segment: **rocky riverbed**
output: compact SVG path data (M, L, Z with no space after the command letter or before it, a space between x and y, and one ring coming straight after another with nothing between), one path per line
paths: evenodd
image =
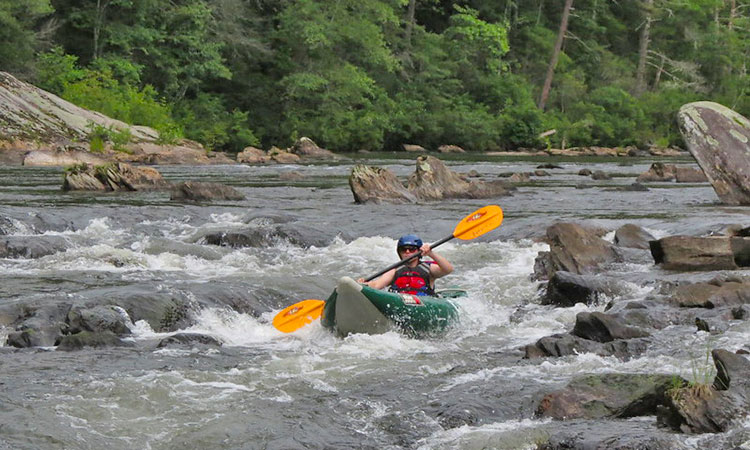
M708 182L643 181L644 190L627 189L658 160L596 157L587 159L459 155L443 158L448 169L484 181L508 180L508 173L531 174L508 195L486 199L459 199L399 204L356 204L348 180L355 165L384 167L403 181L415 171L415 160L394 154L370 154L335 163L208 166L154 166L171 185L193 180L219 183L241 192L245 199L190 203L171 200L169 191L62 191L61 169L13 166L0 169L2 275L0 309L4 381L1 441L12 448L172 448L180 444L213 448L587 448L737 448L750 442L746 389L748 270L731 240L745 237L748 207L722 205ZM449 233L463 216L488 203L500 204L506 215L501 227L476 241L444 244L443 252L457 268L442 284L467 288L460 327L438 340L416 340L395 334L335 338L315 323L289 336L274 330L269 321L283 307L306 298L326 298L339 276L368 274L393 262L396 237L412 231L433 242ZM678 236L721 241L703 267L671 269L656 263L652 246ZM698 168L689 158L666 160L680 167ZM670 257L692 262L696 254L688 251ZM583 171L608 173L606 180L579 174Z

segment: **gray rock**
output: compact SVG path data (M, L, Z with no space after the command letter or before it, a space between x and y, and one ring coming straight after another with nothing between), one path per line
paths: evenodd
M747 151L750 140L750 120L721 104L710 102L693 102L680 107L677 118L681 133L689 151L693 155L707 177L721 201L726 204L739 205L750 205L750 152Z
M133 343L121 340L117 335L110 331L92 332L84 331L79 333L63 337L58 346L57 349L61 351L74 351L89 347L93 348L112 347L134 347Z
M599 312L582 312L577 314L575 324L572 333L574 335L586 339L604 343L619 339L629 339L649 336L650 334L638 328L632 327L622 324L613 316Z
M66 316L72 305L65 303L59 303L57 304L48 304L38 307L29 307L24 311L24 315L18 318L16 327L16 331L9 333L7 340L7 345L20 348L35 347L48 347L56 345L64 334L67 333Z
M498 181L492 182L468 181L449 169L444 163L435 157L423 155L417 158L415 171L410 177L407 184L407 189L413 193L419 200L439 200L451 198L486 198L507 195L508 191L504 183Z
M549 304L557 306L568 307L574 306L577 303L584 303L588 304L598 301L604 296L613 296L621 294L627 288L624 283L614 279L600 276L588 276L575 274L564 271L556 271L549 281L547 285L546 293L542 300L541 304Z
M666 182L675 180L674 170L675 166L657 162L658 163L653 163L647 171L637 177L636 182L640 183L649 182Z
M671 236L650 242L650 249L655 262L665 270L690 271L734 270L738 268L735 262L729 237L723 236L700 237L684 236Z
M668 375L642 374L598 374L576 377L563 389L546 394L542 399L536 410L536 416L560 419L593 418L622 418L655 415L657 406L666 403L666 392L677 383L686 384L685 380Z
M557 223L547 228L547 239L550 245L550 252L541 252L537 258L546 260L535 262L535 272L534 276L538 279L548 279L557 271L561 270L577 274L594 273L609 264L621 261L621 257L612 244L600 238L598 232L573 223Z
M321 148L309 138L303 137L298 139L289 150L289 152L304 158L319 159L334 159L335 155L331 151Z
M213 346L218 347L222 346L222 342L214 337L197 333L178 333L161 340L157 346L160 348L177 345L186 345L191 346L196 345Z
M712 384L700 381L692 385L672 390L667 397L667 403L657 411L657 419L660 424L685 433L717 433L726 431L738 421L745 417L750 409L750 361L744 357L721 349L712 350L712 356L718 373Z
M36 236L6 236L0 239L0 258L25 258L34 259L64 251L68 248L69 245L65 237L48 235L50 236L34 235Z
M245 195L234 188L218 183L187 181L174 186L172 189L170 199L180 201L202 201L225 200L245 200Z
M405 188L404 186L390 170L384 168L361 165L357 165L352 168L348 181L354 197L354 201L361 204L368 203L379 203L383 202L396 203L412 203L416 202L416 196Z
M120 191L134 191L166 189L169 184L156 169L148 167L138 167L123 163L113 163L95 166L89 165L78 165L67 168L63 182L62 190L97 190Z
M122 308L111 305L101 305L90 308L78 306L72 308L67 315L67 321L70 333L74 334L82 331L97 332L109 331L119 336L131 334L130 326L132 323L126 313Z
M625 247L643 249L649 249L649 241L654 240L654 236L647 232L642 228L634 224L625 224L616 230L614 240L615 245Z

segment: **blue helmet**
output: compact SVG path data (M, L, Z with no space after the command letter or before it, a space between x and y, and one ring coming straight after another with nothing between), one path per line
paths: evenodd
M410 246L414 246L419 248L423 246L423 241L417 236L413 234L403 235L398 241L397 246L397 251L403 247Z

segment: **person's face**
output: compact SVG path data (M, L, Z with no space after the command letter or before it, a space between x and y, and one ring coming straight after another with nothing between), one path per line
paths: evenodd
M401 259L412 256L415 253L419 251L419 247L413 246L403 246L405 247L400 247L399 252L400 256L401 254Z

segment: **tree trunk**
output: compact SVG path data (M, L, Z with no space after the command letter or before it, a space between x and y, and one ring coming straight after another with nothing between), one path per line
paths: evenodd
M563 11L559 31L551 59L548 68L544 84L538 105L539 109L544 110L549 94L554 73L554 70L558 60L565 34L567 30L569 15L574 0L566 0Z
M636 79L635 96L637 97L643 94L646 89L646 82L645 78L647 55L648 57L648 49L650 41L650 30L652 19L652 12L653 0L645 0L644 16L644 22L641 29L639 40L639 52Z
M730 11L728 23L728 28L730 31L733 29L734 23L737 13L737 9L736 0L730 0Z
M660 65L659 66L657 71L656 72L655 78L653 84L653 88L656 89L660 81L660 77L665 63L665 59L666 59L664 55L661 55Z
M408 8L407 12L405 36L406 44L406 48L411 51L411 41L413 30L415 23L415 16L416 0L409 0Z
M106 10L112 0L97 0L96 5L96 9L93 28L93 49L92 60L96 60L100 55L100 34L104 23Z

